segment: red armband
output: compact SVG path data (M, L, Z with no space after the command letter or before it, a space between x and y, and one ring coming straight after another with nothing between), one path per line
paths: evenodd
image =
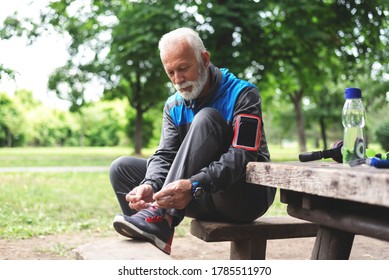
M236 120L234 131L234 135L232 143L232 146L236 148L240 148L252 151L258 150L259 148L261 137L261 118L255 115L243 114L239 114Z

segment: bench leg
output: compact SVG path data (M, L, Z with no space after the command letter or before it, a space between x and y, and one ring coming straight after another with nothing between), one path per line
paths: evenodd
M230 254L230 260L266 260L266 250L267 240L263 238L255 238L251 240L243 240L231 241Z
M322 226L320 226L318 230L317 236L315 242L312 254L311 259L332 260L345 260L349 259L350 254L354 238L354 234L347 232Z

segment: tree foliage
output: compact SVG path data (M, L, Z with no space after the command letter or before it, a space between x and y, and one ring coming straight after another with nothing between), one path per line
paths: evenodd
M377 128L376 133L377 140L380 144L384 150L389 151L389 122L387 121L383 123Z
M20 105L15 100L10 98L6 93L0 93L0 146L5 146L12 147L24 142L23 141L25 136L26 118Z
M18 90L12 98L7 93L0 93L0 147L35 146L113 146L122 145L128 143L125 136L126 128L129 124L125 114L128 110L128 103L122 100L110 101L101 101L94 103L82 108L79 112L74 112L58 110L46 107L38 101L34 99L30 91L22 90Z
M126 103L119 100L112 102L100 102L93 105L82 108L79 115L81 126L82 145L89 146L116 146L121 144L125 131L125 127L127 123L126 114Z
M280 98L294 105L296 128L299 136L300 150L306 150L304 111L304 101L309 104L314 104L317 109L314 116L320 126L325 147L326 145L325 131L332 120L339 120L343 100L338 97L343 95L343 91L332 85L337 84L358 87L358 74L366 71L370 74L372 64L376 61L385 62L387 52L382 50L382 43L380 39L380 30L385 27L385 20L383 2L372 1L279 1L276 3L272 2L273 7L267 17L269 21L265 30L267 37L272 39L267 41L271 47L269 57L274 61L268 64L268 73L265 78L275 90L274 98ZM362 69L362 65L369 65L369 69ZM328 112L334 113L328 116Z
M46 24L52 25L69 34L72 39L72 43L69 48L69 52L72 56L66 65L55 72L50 78L49 87L57 92L57 96L72 101L72 110L77 110L86 103L86 87L92 83L99 83L104 85L104 99L126 98L136 111L134 122L134 137L136 153L140 153L143 145L142 136L144 121L143 114L167 97L166 78L159 57L157 49L159 38L165 33L172 29L181 25L183 21L176 16L175 1L143 1L139 2L117 1L101 1L95 0L87 5L77 1L81 5L76 13L70 14L67 1L63 0L51 3L52 14L45 16ZM81 59L85 52L90 52L89 59Z

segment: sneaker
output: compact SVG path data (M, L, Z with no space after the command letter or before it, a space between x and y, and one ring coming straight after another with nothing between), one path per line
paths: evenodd
M174 229L171 229L167 221L164 217L164 213L163 209L153 206L148 207L131 216L121 215L114 216L113 226L118 233L126 237L141 240L146 240L170 256L171 250L171 246L174 233Z

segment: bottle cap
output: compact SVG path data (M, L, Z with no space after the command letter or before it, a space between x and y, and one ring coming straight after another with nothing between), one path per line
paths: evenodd
M361 89L357 88L346 88L344 94L345 98L348 99L355 99L362 98L362 94Z

